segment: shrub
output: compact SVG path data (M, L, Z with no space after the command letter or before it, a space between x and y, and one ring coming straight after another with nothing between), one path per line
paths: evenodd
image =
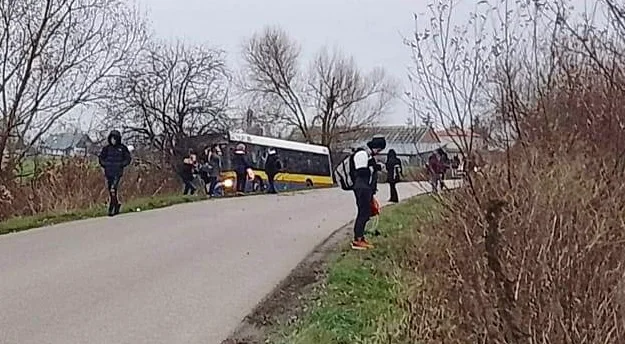
M69 158L67 159L47 161L41 169L29 179L22 182L16 179L0 184L0 220L18 216L25 216L46 213L57 213L97 206L106 202L108 198L103 175L101 170L91 159ZM121 193L122 199L131 199L152 196L171 192L178 187L178 181L169 171L157 168L151 165L139 165L130 166L126 171L122 180Z

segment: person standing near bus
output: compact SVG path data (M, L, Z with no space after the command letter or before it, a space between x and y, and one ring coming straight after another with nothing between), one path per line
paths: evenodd
M266 191L270 194L276 194L277 192L275 185L275 176L279 173L282 168L282 164L278 155L274 148L270 148L268 151L268 155L265 164L265 171L267 175L268 179L268 191Z
M237 194L242 195L246 192L246 182L248 178L252 175L252 167L247 156L246 147L244 143L238 143L235 149L234 154L232 161L233 166L236 177Z
M351 178L353 181L353 190L355 195L357 208L357 215L354 225L354 239L352 243L352 249L359 250L366 250L374 247L365 238L365 230L366 224L371 216L371 208L374 195L376 192L376 177L380 167L374 157L387 147L385 137L375 136L367 143L367 147L359 149L352 155L351 160L352 167L351 172Z
M221 151L218 145L214 145L210 147L206 147L202 156L199 170L200 176L204 183L207 196L213 198L215 191L222 168Z
M195 178L195 174L197 166L197 157L193 150L190 150L187 156L183 159L183 163L181 167L180 176L183 181L184 185L183 195L195 195L196 188L193 182Z
M387 172L387 181L389 185L390 189L390 197L389 201L393 203L398 203L399 201L397 188L397 184L401 179L403 175L401 160L397 156L395 150L390 149L387 156L387 160L385 165Z
M209 197L215 196L215 190L219 180L222 170L222 152L219 145L213 145L210 150L208 160L210 166L209 175L209 187L208 191Z

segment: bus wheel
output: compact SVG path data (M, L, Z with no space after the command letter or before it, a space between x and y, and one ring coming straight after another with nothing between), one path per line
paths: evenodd
M253 186L252 184L253 192L259 192L263 191L264 188L263 185L264 184L261 178L257 176L256 176L253 181Z
M308 179L306 181L306 187L308 188L312 188L314 186L312 180Z

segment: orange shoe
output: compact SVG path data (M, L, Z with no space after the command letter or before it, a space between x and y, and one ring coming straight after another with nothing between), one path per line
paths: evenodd
M354 240L352 243L351 247L355 250L362 250L373 249L374 247L373 245L368 242L363 238L364 239Z
M369 249L373 249L375 246L367 241L367 240L363 238L362 241Z

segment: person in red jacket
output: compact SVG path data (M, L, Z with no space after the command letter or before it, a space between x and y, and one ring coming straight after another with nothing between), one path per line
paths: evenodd
M439 154L433 153L428 158L427 170L429 175L433 193L437 193L441 182L441 176L443 171L443 167L438 155Z

